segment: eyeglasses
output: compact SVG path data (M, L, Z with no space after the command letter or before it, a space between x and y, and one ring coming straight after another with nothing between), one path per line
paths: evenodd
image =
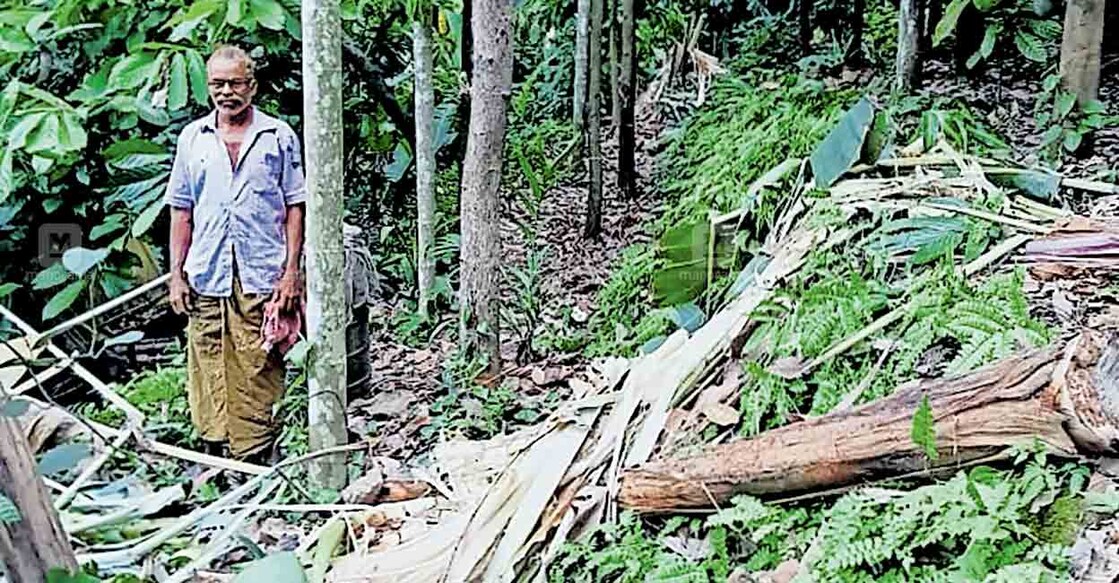
M234 91L240 93L245 91L250 86L253 81L253 78L237 78L235 79L216 79L208 81L208 85L210 89L216 91L221 90L226 84Z

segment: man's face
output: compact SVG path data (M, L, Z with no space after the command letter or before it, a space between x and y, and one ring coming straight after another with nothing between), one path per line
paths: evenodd
M250 106L257 89L256 82L249 73L245 62L237 59L224 59L220 58L211 60L207 67L207 76L209 95L216 108L222 113L228 116L234 116L241 113Z

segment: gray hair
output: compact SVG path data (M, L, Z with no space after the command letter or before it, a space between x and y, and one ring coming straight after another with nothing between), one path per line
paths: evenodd
M207 62L208 64L218 60L229 60L242 62L245 66L249 77L254 77L255 71L255 62L248 53L238 46L232 45L222 45L213 52Z

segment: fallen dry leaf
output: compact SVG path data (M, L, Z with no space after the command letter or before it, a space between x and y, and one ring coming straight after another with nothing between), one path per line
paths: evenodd
M740 414L738 410L725 404L718 402L711 402L703 405L700 411L710 422L722 427L732 426L737 424L740 418Z

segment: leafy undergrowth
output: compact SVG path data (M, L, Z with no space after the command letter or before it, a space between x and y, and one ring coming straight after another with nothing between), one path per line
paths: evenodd
M1066 553L1084 513L1088 467L1051 460L1034 447L1019 449L1011 467L999 469L983 465L956 473L951 479L905 491L879 488L855 490L830 503L784 506L765 503L747 495L734 499L734 505L704 519L672 518L655 527L629 514L617 524L601 526L579 542L568 545L549 571L549 580L556 582L724 582L733 573L770 571L789 559L799 561L795 582L1012 581L1018 583L1062 580L1067 567Z
M707 224L709 213L745 209L751 213L754 234L762 233L773 218L779 198L775 191L763 190L757 197L748 193L748 186L785 159L807 155L826 133L854 94L844 91L828 91L819 84L805 83L796 76L762 72L743 77L725 76L714 87L708 103L664 136L665 146L658 159L659 188L665 197L666 211L648 228L655 239L669 233ZM625 250L610 278L597 295L597 310L588 324L593 336L586 351L590 356L631 354L673 327L673 305L682 302L665 301L664 293L654 291L653 281L660 272L668 275L660 281L674 280L667 288L692 287L695 278L676 277L661 245L640 242ZM722 271L733 271L741 261L732 261Z
M199 445L191 427L186 388L187 369L179 364L144 372L139 375L119 389L119 393L147 417L145 428L153 438L170 444L191 447ZM124 422L124 414L112 405L91 403L81 407L79 411L82 416L93 421L116 427Z

